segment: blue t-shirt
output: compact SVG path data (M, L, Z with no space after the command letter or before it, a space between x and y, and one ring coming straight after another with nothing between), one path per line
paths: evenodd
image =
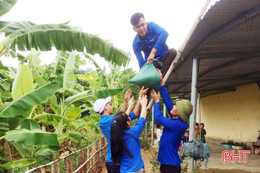
M164 164L176 166L180 166L181 162L178 153L178 149L181 143L181 140L185 132L188 127L187 123L178 118L174 119L169 119L165 117L162 115L159 102L158 102L154 104L154 119L159 123L164 126L163 132L160 140L158 156L158 161L162 164ZM163 100L169 113L173 107L173 105L170 97L165 85L164 84L161 88L161 92ZM171 117L173 116L170 113Z
M111 128L112 122L113 124L114 115L111 116L107 115L101 115L101 120L100 118L99 126L102 132L105 136L108 144L107 149L107 153L106 162L113 162L111 155L111 135L110 137ZM135 119L136 117L136 116L132 111L129 116L131 120Z
M146 121L143 117L139 118L136 124L136 125L131 128L126 130L124 135L123 136L127 147L130 152L134 157L132 158L129 157L125 151L124 149L123 151L123 156L121 157L121 161L120 172L123 173L135 172L144 167L144 164L141 155L141 144L139 138L140 135L143 129L146 122Z
M167 31L162 28L156 24L152 22L148 22L147 25L147 33L145 39L146 40L142 40L138 34L135 37L132 44L134 52L139 63L140 70L147 61L147 59L152 49L156 47L157 51L155 55L155 59L157 57L161 57L164 55L165 55L169 48L168 47L166 43L166 38L167 40L168 35ZM145 57L143 59L143 56L141 52L143 52Z

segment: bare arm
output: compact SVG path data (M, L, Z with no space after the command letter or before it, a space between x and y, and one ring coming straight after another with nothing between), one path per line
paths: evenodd
M133 108L134 104L134 97L130 97L132 98L129 100L129 105L126 111L126 114L129 115Z
M147 63L152 63L154 60L155 55L157 51L157 49L155 48L153 48L150 53L147 60Z
M120 110L120 112L126 112L127 108L127 104L129 100L131 97L132 93L130 89L128 89L125 94L124 97L123 105L122 106Z
M147 104L148 100L146 95L145 95L141 98L141 102L140 100L142 108L141 111L140 117L144 118L146 121L147 115L147 111L148 113L147 108Z
M146 94L149 88L144 89L144 85L139 92L139 98L133 111L136 116L138 116L140 112L141 108L141 105L140 100L142 97L143 96Z

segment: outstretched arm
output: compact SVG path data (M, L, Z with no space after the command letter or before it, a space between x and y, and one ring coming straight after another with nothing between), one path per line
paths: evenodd
M146 108L148 100L146 95L142 96L141 100L140 98L141 102L140 100L142 108L141 110L140 119L141 117L144 118L146 121L147 115L147 111L148 113L147 108L147 106Z
M130 89L128 89L125 94L124 97L123 105L122 106L120 110L122 112L126 112L127 108L127 104L131 97L132 93Z
M141 90L139 92L139 98L133 111L136 116L138 116L140 112L141 108L141 104L140 101L142 100L140 100L147 92L149 88L144 89L144 86L142 86Z
M147 63L152 63L155 59L154 58L157 51L157 49L155 48L153 48L150 53L147 60Z
M154 108L154 119L159 123L164 126L168 128L171 128L171 125L168 118L164 117L161 112L160 107L160 102L159 104L160 99L160 95L158 92L157 94L155 90L152 90L151 93L151 95L154 101L155 101Z
M129 115L133 108L134 104L134 97L131 97L131 99L129 101L128 107L126 111L126 114Z
M158 69L156 70L158 71L161 81L161 92L163 101L172 119L172 116L170 112L172 110L173 106L172 101L169 94L165 84L165 82L163 78L163 76L160 70Z

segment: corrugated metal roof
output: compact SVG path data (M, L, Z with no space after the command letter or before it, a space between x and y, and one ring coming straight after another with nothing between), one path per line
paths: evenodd
M178 60L175 68L167 82L168 88L170 92L173 96L188 97L190 96L192 64L192 57L194 56L200 59L198 88L202 97L205 96L216 93L234 91L234 87L245 84L260 81L260 0L221 0L211 7L200 21L194 31L183 51L179 60Z

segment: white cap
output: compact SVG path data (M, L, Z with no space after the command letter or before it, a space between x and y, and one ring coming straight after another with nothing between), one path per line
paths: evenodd
M94 111L97 113L101 114L103 111L107 103L109 103L111 100L111 96L109 96L105 99L97 99L94 104Z

